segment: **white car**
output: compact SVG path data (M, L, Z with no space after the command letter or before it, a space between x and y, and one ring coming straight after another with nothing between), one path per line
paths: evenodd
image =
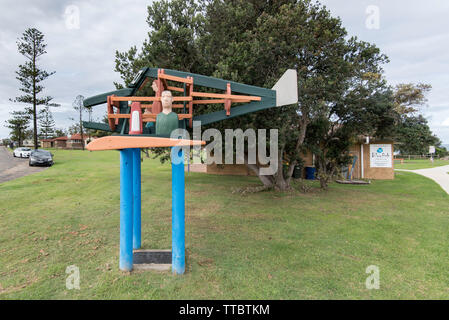
M19 147L14 150L13 155L15 157L25 158L29 158L31 151L32 151L31 148L23 147Z

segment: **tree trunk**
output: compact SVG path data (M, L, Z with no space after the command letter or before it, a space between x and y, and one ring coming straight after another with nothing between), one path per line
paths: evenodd
M283 191L290 189L290 185L289 184L286 180L284 176L283 169L283 160L284 146L279 150L278 157L278 169L275 175L274 176L274 187L276 190Z
M275 176L275 180L274 187L276 190L283 191L290 189L290 185L286 180L283 173L283 167L281 162L281 166L278 170Z
M278 168L277 172L273 175L260 175L260 166L257 164L249 164L247 155L245 152L244 160L247 167L257 175L260 180L263 184L265 188L273 188L279 191L284 191L290 189L290 185L288 181L284 178L283 171L283 167L282 165L283 159L282 155L283 149L282 149L278 156Z
M141 148L141 152L145 153L146 157L149 158L149 155L148 148Z
M295 147L295 151L298 152L303 144L305 139L307 126L309 121L308 116L304 113L301 119L300 130L297 142ZM295 158L295 160L291 162L289 167L288 169L286 181L289 186L295 167L297 165L297 161Z
M273 187L273 181L274 183L272 176L262 175L260 175L259 169L259 165L255 164L249 164L248 161L248 156L246 152L245 151L244 158L244 162L247 167L257 175L260 180L266 188L270 188Z
M328 190L328 185L334 175L336 168L335 164L333 163L329 163L330 167L329 171L327 166L326 159L321 159L320 157L319 164L319 168L320 170L318 175L320 183L320 187L324 190Z
M85 149L84 144L83 125L82 127L82 107L81 105L79 106L80 110L80 132L81 138L82 150L84 150Z
M321 189L326 190L328 189L327 179L323 177L322 177L318 180L320 181L320 185Z
M327 174L326 170L326 166L325 164L326 162L322 155L316 155L315 161L317 170L317 177L320 183L321 190L322 189L327 189L327 185L326 178Z
M35 52L36 52L35 44L34 42L33 55L33 123L34 127L33 130L34 146L35 150L38 149L37 134L37 115L36 108L37 110L36 101L36 56Z
M255 173L266 188L272 188L274 184L273 176L261 175L259 173L259 166L255 164L248 164L245 160L247 167Z
M18 133L19 133L18 137L19 141L18 140L19 146L20 147L21 147L23 143L22 139L22 135L23 135L21 130L19 128Z
M294 169L297 164L297 159L293 160L289 165L287 173L287 177L284 177L283 170L283 158L284 146L278 151L278 171L273 175L269 176L265 176L259 175L259 166L255 164L248 164L247 154L245 154L244 160L247 167L255 173L264 185L265 187L269 188L273 188L280 191L284 191L291 188L290 184ZM309 122L308 115L305 112L301 118L300 130L298 138L295 147L295 151L298 152L303 144L305 139L307 126Z

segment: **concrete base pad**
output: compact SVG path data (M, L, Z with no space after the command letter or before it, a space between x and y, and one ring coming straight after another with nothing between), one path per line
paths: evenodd
M356 180L336 180L337 183L344 184L348 184L363 185L370 184L370 181Z
M143 249L133 250L133 270L146 270L167 271L171 270L172 264L172 255L171 250L163 250Z

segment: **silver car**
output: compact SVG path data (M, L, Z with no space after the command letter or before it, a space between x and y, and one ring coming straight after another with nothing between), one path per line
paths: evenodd
M16 148L13 152L13 156L16 157L25 158L29 158L31 152L31 148L25 147L18 147L20 148Z
M48 151L42 149L32 150L29 160L29 166L36 166L40 165L45 166L52 166L53 164L53 157L52 159L53 154Z

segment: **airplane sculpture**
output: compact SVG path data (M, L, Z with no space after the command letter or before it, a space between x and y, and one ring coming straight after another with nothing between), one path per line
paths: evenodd
M246 114L274 107L298 103L296 70L288 69L272 89L268 89L201 75L197 74L167 69L150 68L146 67L140 70L134 78L129 87L97 95L84 100L84 107L90 107L101 104L107 103L108 123L83 122L84 128L106 131L121 135L133 135L156 136L150 127L143 125L148 122L156 122L156 116L162 111L161 102L161 93L166 89L182 95L173 97L173 108L178 110L179 127L184 129L187 125L192 128L192 121L201 121L201 125L205 125ZM194 105L200 104L223 104L223 110L205 114L194 114ZM154 78L153 87L157 89L154 97L135 96L137 92L148 82L150 78ZM213 93L196 91L197 87L202 87L223 90L223 93ZM147 110L143 114L142 109Z
M168 93L162 94L165 89L179 94L171 99L179 104L171 104L172 108L180 109L172 118L175 127L177 114L179 128L192 127L192 120L199 120L203 126L209 124L245 114L279 106L298 103L296 70L287 70L272 89L268 89L210 77L167 69L143 68L136 75L129 87L84 99L85 108L107 103L108 124L103 123L83 122L84 128L113 132L113 135L93 140L87 146L87 150L120 150L120 254L119 265L121 270L130 271L139 264L132 261L141 245L141 169L140 148L171 147L172 171L172 240L171 261L173 274L183 274L185 270L185 225L184 152L180 146L205 145L203 140L173 139L156 134L151 127L143 123L154 122L162 111L162 106ZM194 104L223 104L223 110L205 114L194 114ZM135 96L136 92L145 85L150 78L156 78L153 82L154 97ZM224 91L224 93L214 93L195 91L199 86ZM146 110L143 114L142 109Z

